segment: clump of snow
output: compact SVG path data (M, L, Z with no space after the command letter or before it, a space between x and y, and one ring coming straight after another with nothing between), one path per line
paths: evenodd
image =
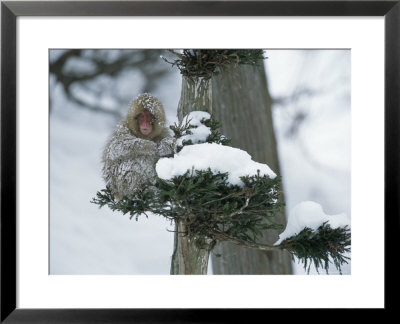
M306 226L314 231L318 229L324 222L328 222L329 225L334 229L339 227L343 227L347 225L350 227L350 221L345 213L334 215L329 215L325 214L323 210L321 205L315 202L311 201L304 201L293 207L293 209L289 213L288 222L285 231L281 233L278 240L274 245L279 245L281 242L290 237L299 234Z
M159 178L169 180L176 176L180 176L193 168L196 170L207 170L209 167L213 173L229 173L228 182L233 185L244 185L239 177L256 175L259 169L261 175L267 175L271 178L275 178L276 174L270 169L268 165L253 161L248 153L239 149L214 143L203 143L188 146L184 146L182 150L171 158L161 158L156 165L156 171Z
M183 125L188 124L196 127L189 130L193 133L191 134L185 135L181 137L177 140L177 145L182 145L183 141L191 140L193 144L201 143L206 141L207 137L211 134L211 129L200 122L204 119L207 120L211 118L211 116L209 113L202 111L194 111L184 117L182 121Z

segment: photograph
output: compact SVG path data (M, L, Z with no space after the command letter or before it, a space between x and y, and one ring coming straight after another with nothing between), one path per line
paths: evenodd
M351 275L351 49L278 49L274 48L224 49L50 48L48 52L49 84L49 275Z

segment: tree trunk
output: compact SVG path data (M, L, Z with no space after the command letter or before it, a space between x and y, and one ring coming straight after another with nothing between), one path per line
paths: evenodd
M174 250L172 257L171 268L170 274L207 274L209 255L212 248L211 239L205 246L205 248L199 248L196 244L196 239L190 239L185 235L186 231L185 224L182 222L175 225ZM211 113L212 109L212 81L200 78L190 79L182 77L182 87L181 96L178 108L178 117L180 122L184 116L193 111L199 110Z
M175 225L174 252L172 257L171 270L171 275L182 274L200 274L204 275L207 274L208 264L210 249L201 249L196 245L195 241L190 239L184 235L185 229L185 225L182 223L180 223Z
M212 113L212 79L196 78L192 78L182 77L182 87L180 100L178 108L178 118L180 122L184 116L193 111L204 111Z
M280 174L278 158L271 111L271 100L268 90L264 67L262 62L259 67L247 65L241 65L228 71L225 71L213 78L213 88L212 97L214 110L213 115L222 123L221 133L232 139L231 146L246 150L255 161L268 164L276 174ZM254 249L247 249L225 242L219 242L213 251L217 252L212 255L213 274L292 274L291 255L285 251L262 251ZM273 244L278 238L279 231L269 230L264 235L260 243ZM282 224L286 224L285 216L283 212L276 220ZM214 255L221 255L219 258Z

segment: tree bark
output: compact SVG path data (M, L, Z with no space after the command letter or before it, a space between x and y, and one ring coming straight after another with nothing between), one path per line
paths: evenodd
M207 274L208 264L210 252L212 248L211 240L206 243L204 248L199 248L196 244L195 239L191 239L185 235L186 231L185 224L182 222L175 224L174 251L172 257L170 274L174 275L179 274ZM202 111L212 112L212 81L199 78L191 79L184 77L182 79L182 87L181 96L178 108L178 117L180 122L190 112L199 110Z
M212 113L212 79L182 77L182 87L180 101L178 105L178 118L181 122L183 117L193 111L204 111Z
M185 229L185 225L182 223L180 223L175 225L174 252L172 257L171 270L171 275L182 274L198 274L203 275L207 274L208 264L210 252L210 248L206 249L201 249L196 245L195 241L191 239L184 235Z
M271 107L272 101L268 91L266 76L262 62L259 67L247 65L240 65L236 68L225 71L213 78L212 100L214 109L213 114L222 123L221 132L232 140L231 145L247 151L255 161L268 164L275 173L280 175L280 171L272 118ZM217 252L212 255L213 274L292 274L291 255L285 251L263 251L255 249L246 249L228 242L219 242L213 251ZM261 243L272 245L278 238L279 231L268 230L264 235ZM282 224L286 224L286 219L284 213L277 216L277 221Z

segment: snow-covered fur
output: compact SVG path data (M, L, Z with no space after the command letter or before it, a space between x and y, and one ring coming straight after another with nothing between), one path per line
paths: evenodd
M156 175L155 165L160 157L167 156L173 153L174 142L165 125L165 116L164 109L160 101L155 97L147 93L139 95L132 103L127 115L116 127L113 132L105 147L102 158L103 166L103 177L106 183L110 188L116 198L119 199L137 189L141 189L154 184ZM146 136L140 132L138 122L135 117L143 111L147 111L151 113L155 116L152 132Z

